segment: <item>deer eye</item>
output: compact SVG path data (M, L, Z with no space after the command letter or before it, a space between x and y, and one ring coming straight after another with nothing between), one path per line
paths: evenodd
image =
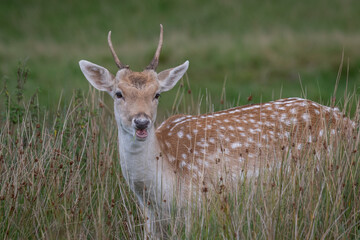
M159 99L160 95L160 93L156 93L155 98L155 99Z
M117 98L122 98L123 96L121 92L119 91L120 92L116 92L115 94Z

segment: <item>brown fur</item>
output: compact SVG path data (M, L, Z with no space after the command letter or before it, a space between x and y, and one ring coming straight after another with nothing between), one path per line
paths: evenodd
M212 179L217 175L219 179L225 179L225 176L237 175L244 170L251 170L256 171L261 165L265 166L275 159L281 159L283 153L290 150L293 157L310 143L320 145L323 139L327 137L325 126L329 129L331 134L335 134L337 123L345 120L338 110L323 106L308 100L294 98L292 99L284 99L264 104L244 106L213 113L196 116L177 115L169 118L158 128L156 133L160 143L161 150L168 159L174 170L186 179L191 178L198 182L207 178Z
M146 88L151 85L154 85L155 81L156 82L154 74L150 71L137 72L133 72L129 70L128 70L121 80L121 84L125 84L133 87L138 89L142 89Z

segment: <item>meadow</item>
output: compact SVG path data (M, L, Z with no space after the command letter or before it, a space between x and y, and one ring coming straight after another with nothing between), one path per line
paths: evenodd
M16 94L9 96L7 88L1 92L8 107L2 114L0 136L0 239L142 239L145 233L144 228L145 219L135 197L130 191L121 173L117 149L117 133L111 107L105 103L104 96L92 89L87 95L80 91L76 91L68 104L59 104L55 111L43 111L36 94L29 98L23 96L24 81L27 76L26 69L19 69L19 82ZM224 188L220 191L203 196L201 205L190 203L186 209L178 209L175 205L170 218L156 220L162 227L161 237L173 239L360 239L360 154L358 150L360 139L360 133L357 131L345 139L340 133L334 138L329 135L322 144L321 150L317 155L311 146L295 157L285 150L278 161L282 164L277 168L264 168L258 177L244 177L235 190ZM188 111L196 115L202 104L210 107L208 95L202 103L188 95L184 88L179 85L177 100L174 104L179 112ZM335 104L347 114L351 113L350 109L355 109L352 119L359 125L360 99L355 93L349 93ZM224 102L225 106L232 103Z
M305 97L326 105L334 104L353 120L359 124L360 46L360 2L354 0L280 1L190 1L139 1L52 0L12 1L0 1L0 195L0 239L141 239L144 235L142 212L123 179L118 158L116 125L114 120L111 99L91 88L79 69L78 60L85 59L106 67L115 74L116 68L106 42L107 32L112 29L112 40L119 57L134 70L139 71L150 62L157 45L160 22L164 25L164 47L160 58L159 71L190 61L189 71L177 88L163 95L160 100L158 122L175 113L197 114L239 105L263 102L284 97ZM236 193L223 192L215 195L198 208L189 207L185 217L176 212L164 224L164 236L185 239L360 239L360 176L359 133L351 139L336 138L337 148L329 155L314 156L311 151L305 152L295 162L284 155L281 169L266 170L257 179L245 179Z
M237 1L233 0L219 1L168 1L158 0L149 2L137 0L133 1L77 1L35 0L26 2L15 0L0 2L0 74L2 81L14 87L16 83L16 73L19 62L25 62L31 71L25 95L29 96L38 88L40 101L52 109L58 102L61 94L68 103L74 89L88 90L88 84L79 70L78 60L85 59L106 67L112 72L116 71L107 43L107 32L112 29L113 44L121 60L130 65L133 70L140 71L150 62L157 45L160 23L164 24L164 45L160 60L159 71L181 64L186 60L190 61L188 75L191 80L192 92L196 96L207 91L211 94L216 109L220 109L221 87L226 80L226 95L230 101L246 104L249 96L253 96L253 102L263 102L283 97L306 95L307 98L320 102L327 102L331 96L342 57L344 52L344 65L350 69L345 68L339 86L339 93L343 94L348 79L348 86L351 90L360 80L360 19L359 15L360 3L354 0L341 1L333 0L302 1L297 3L281 0L274 3L270 1ZM176 94L171 93L164 95L160 106L161 116L166 116Z

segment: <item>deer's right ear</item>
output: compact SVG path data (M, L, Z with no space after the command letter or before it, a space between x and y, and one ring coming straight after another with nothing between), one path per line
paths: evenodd
M103 91L111 92L114 84L114 76L105 68L85 60L81 60L79 63L81 69L83 73L86 78L91 84L93 86L97 89Z

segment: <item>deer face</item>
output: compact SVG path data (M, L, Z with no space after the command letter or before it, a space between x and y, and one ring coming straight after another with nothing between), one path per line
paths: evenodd
M145 70L142 72L133 72L127 68L122 69L117 72L116 76L113 75L105 68L84 60L79 61L82 72L90 83L99 90L108 92L114 100L114 107L115 115L118 127L135 136L137 140L142 141L146 140L149 131L152 131L156 117L158 101L161 93L169 90L175 86L177 82L185 73L188 67L188 61L177 67L163 71L158 74L153 70Z
M115 76L105 68L90 62L83 60L79 62L81 70L89 82L97 89L108 92L114 98L114 110L118 128L135 136L137 140L142 141L147 140L148 132L152 130L156 117L158 101L161 92L167 91L174 87L185 73L188 67L188 61L181 65L161 72L158 75L155 71L158 64L160 52L162 47L163 35L163 28L160 24L160 37L157 49L153 59L143 72L134 72L130 70L128 65L122 64L114 51L111 40L111 30L108 35L108 43L116 64L120 69Z
M160 94L159 84L157 80L157 74L153 71L145 71L140 73L131 71L126 69L119 71L116 77L116 83L113 90L114 106L115 115L118 123L121 125L124 130L136 136L138 140L145 140L148 135L148 131L151 129L156 118L157 107Z

